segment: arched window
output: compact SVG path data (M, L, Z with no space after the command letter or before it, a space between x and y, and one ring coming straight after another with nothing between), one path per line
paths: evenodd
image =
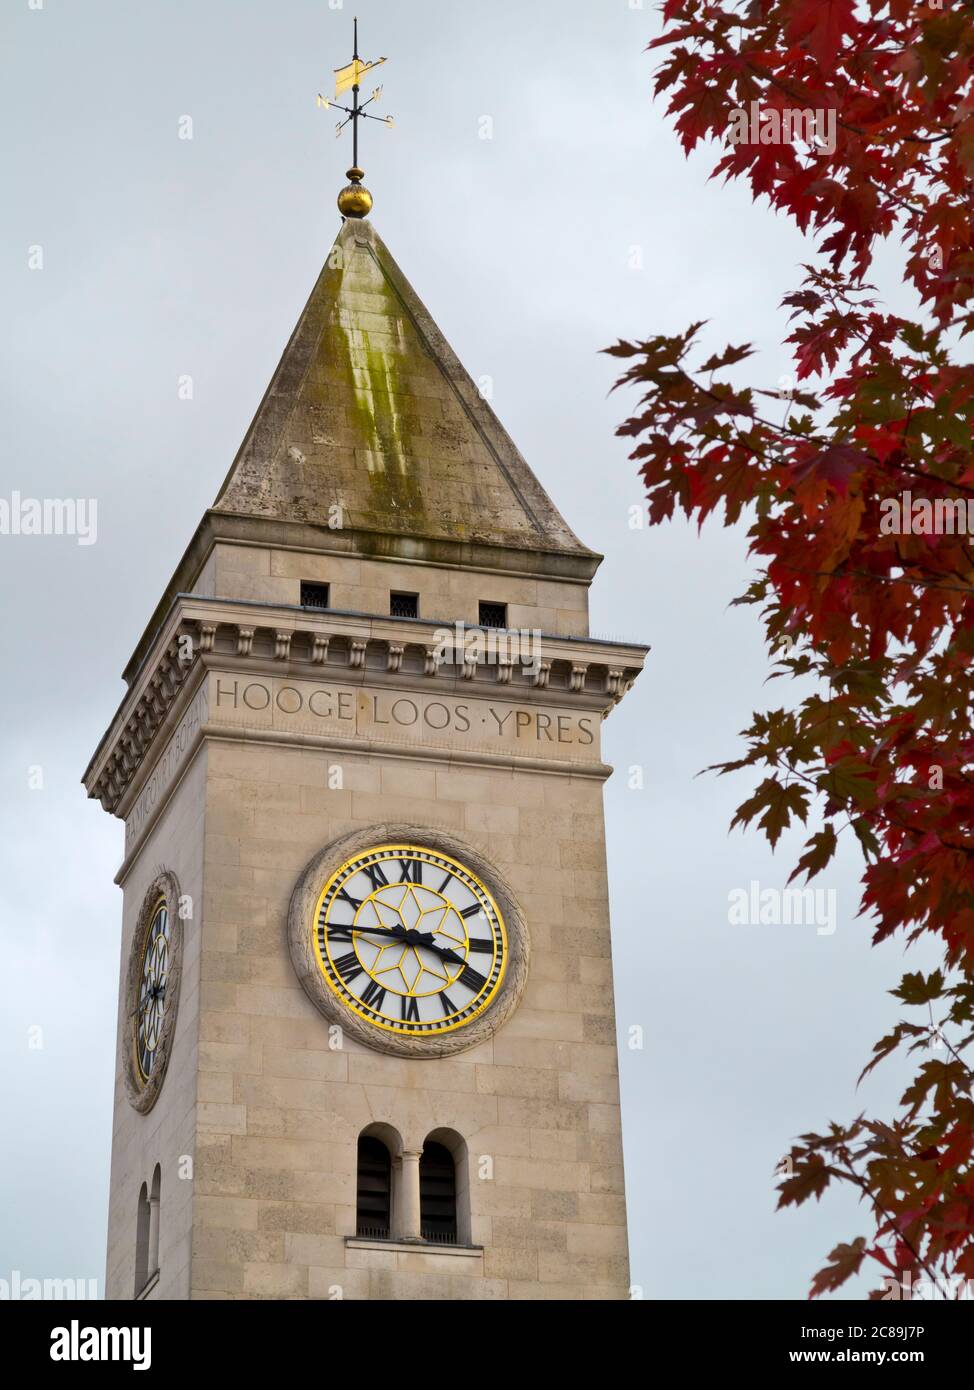
M392 1178L390 1151L381 1139L368 1134L360 1136L358 1141L356 1234L361 1237L388 1238L391 1230Z
M419 1165L420 1189L420 1222L422 1239L436 1243L456 1243L458 1239L456 1168L453 1154L441 1143L427 1138Z
M160 1267L159 1251L160 1239L160 1207L161 1185L161 1167L157 1164L154 1171L148 1199L149 1211L148 1252L148 1278L157 1273Z
M149 1239L150 1213L147 1186L144 1182L140 1190L137 1209L135 1277L134 1294L138 1295L147 1283L149 1275Z
M157 1163L152 1176L151 1185L142 1184L138 1200L136 1231L135 1297L140 1295L159 1270L159 1229L161 1178L161 1167Z

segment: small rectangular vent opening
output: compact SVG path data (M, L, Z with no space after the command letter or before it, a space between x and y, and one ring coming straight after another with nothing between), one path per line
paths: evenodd
M330 586L325 583L302 581L300 591L300 606L327 610L330 606Z
M507 604L481 601L479 605L479 625L483 627L503 629L507 627Z
M419 604L418 593L391 592L390 599L390 616L402 618L419 618Z

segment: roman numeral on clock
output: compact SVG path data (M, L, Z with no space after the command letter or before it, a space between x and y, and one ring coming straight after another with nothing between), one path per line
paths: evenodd
M411 883L422 885L423 881L422 871L423 867L422 861L418 859L400 859L401 869L401 874L399 882L413 882Z
M494 950L494 943L493 939L482 939L468 938L468 950L473 953L483 953L492 954Z
M456 1012L456 1007L445 992L440 992L438 996L443 1007L444 1016L452 1014Z
M468 965L466 965L458 978L460 982L475 993L479 993L487 983L487 978Z
M370 979L367 986L361 995L362 1001L377 1012L381 1012L383 1002L386 991L385 988L377 984L374 980Z
M401 998L401 1014L402 1020L408 1022L412 1021L419 1022L420 1020L418 1005L418 1000L414 997L402 995Z
M343 887L337 895L336 901L341 900L348 904L355 913L362 906L362 900L355 897L348 892L347 888Z
M335 970L346 984L358 974L363 971L363 967L356 953L352 951L340 957L334 961Z
M345 942L351 942L356 929L351 926L341 925L329 925L328 930L328 936L330 941L334 943ZM471 942L471 950L474 946Z
M471 918L483 910L480 905L481 904L475 903L460 912L460 916L465 919Z
M370 880L373 892L381 887L388 885L388 881L380 863L376 863L365 865L363 870Z

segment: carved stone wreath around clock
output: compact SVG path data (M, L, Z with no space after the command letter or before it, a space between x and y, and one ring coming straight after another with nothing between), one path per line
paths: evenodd
M128 1100L143 1115L151 1110L159 1096L169 1062L177 1017L182 966L183 932L179 912L180 890L175 874L165 869L158 875L146 892L133 935L126 983L124 1037L124 1075Z
M305 869L292 894L288 919L288 946L298 979L316 1008L349 1036L377 1050L406 1058L450 1057L489 1039L517 1006L527 980L530 938L514 893L494 865L466 842L445 831L398 823L374 825L345 836L319 852Z

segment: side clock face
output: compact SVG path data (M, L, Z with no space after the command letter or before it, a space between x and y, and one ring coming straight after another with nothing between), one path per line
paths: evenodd
M147 1082L159 1057L170 967L171 949L169 910L164 900L160 900L153 911L144 941L135 1038L136 1066L143 1082Z
M173 1043L178 1006L181 972L183 933L179 912L180 890L173 872L164 869L150 886L144 897L132 938L125 995L126 1062L124 1076L129 1102L141 1113L147 1113L155 1103L163 1085Z
M391 843L368 848L348 859L332 874L318 898L314 928L314 955L325 984L343 1005L373 1027L402 1037L433 1038L467 1027L487 1009L502 988L508 964L509 947L506 926L497 903L481 878L457 858L414 843Z

